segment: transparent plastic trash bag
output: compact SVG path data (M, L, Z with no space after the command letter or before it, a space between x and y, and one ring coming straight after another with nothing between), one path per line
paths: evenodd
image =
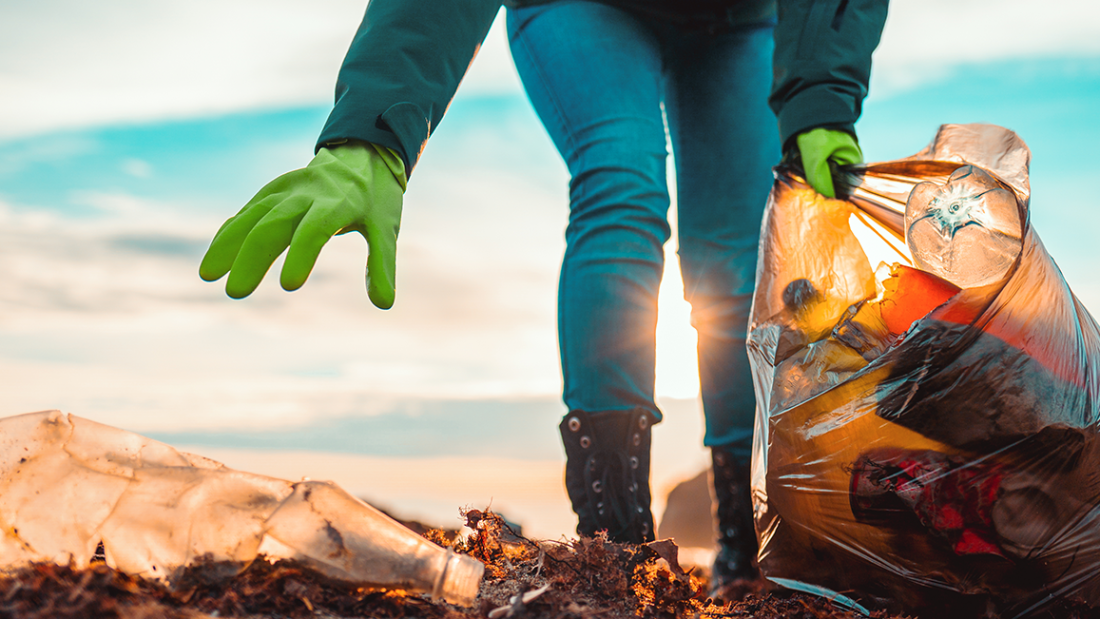
M33 562L53 562L86 567L102 543L106 563L117 570L175 585L188 567L201 565L203 579L230 578L258 558L296 560L332 578L369 588L405 589L469 606L476 598L484 564L434 544L328 481L291 482L240 471L132 433L53 410L0 418L0 569L18 568Z
M829 200L812 191L794 171L779 168L765 216L748 344L758 402L753 473L754 503L762 573L785 586L844 599L857 606L933 616L1027 616L1061 602L1100 605L1100 411L1100 333L1094 320L1074 296L1029 221L1028 148L1014 132L991 125L943 125L931 145L908 159L856 167L848 200Z

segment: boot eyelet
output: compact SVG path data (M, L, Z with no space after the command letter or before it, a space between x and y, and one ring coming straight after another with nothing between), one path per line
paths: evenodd
M636 433L633 436L633 442L634 446L640 446L641 442L641 438L640 434Z
M599 480L595 480L592 484L593 491L597 493L601 493L602 491L602 484Z
M637 509L637 513L641 514L644 513L644 508L641 506L637 506L636 511Z
M630 465L632 469L638 469L640 464L639 460L636 456L632 456L630 459Z
M588 449L591 445L591 439L587 436L582 436L579 441L579 443L582 449Z
M641 415L639 419L638 425L641 430L645 430L648 425L648 419L645 415Z
M642 523L642 531L643 535L648 535L649 531L649 528L648 523Z
M639 487L637 483L636 482L632 484L631 489L630 487L631 492L635 492L637 491Z
M569 419L567 423L568 427L570 431L575 432L579 431L581 424L580 419L574 416Z

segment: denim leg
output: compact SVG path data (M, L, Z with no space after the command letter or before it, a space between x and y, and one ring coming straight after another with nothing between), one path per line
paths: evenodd
M773 178L771 167L781 159L777 122L766 102L772 79L771 67L773 44L771 24L761 24L718 35L680 36L669 44L666 58L669 84L665 102L676 164L679 252L686 299L692 306L692 325L697 329L701 388L706 424L705 445L726 447L732 454L750 456L756 399L745 344L755 276L761 219Z
M655 34L636 17L620 9L593 2L562 2L508 11L508 33L515 64L533 105L570 171L570 213L559 285L559 340L566 406L570 409L595 412L631 410L639 406L661 418L654 401L655 333L658 289L663 269L663 245L671 235L667 220L666 140L661 107L661 55Z

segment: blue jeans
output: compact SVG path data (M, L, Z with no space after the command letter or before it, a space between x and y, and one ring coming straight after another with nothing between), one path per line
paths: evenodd
M581 0L558 2L509 11L507 25L513 58L531 101L570 171L570 213L559 285L559 340L566 407L597 413L645 408L661 418L654 400L655 333L658 292L664 265L663 244L670 238L665 117L675 156L680 259L686 299L692 306L692 325L697 329L701 390L706 420L705 444L750 454L755 401L745 342L756 265L760 223L780 151L777 122L766 102L772 80L773 23L758 23L715 34L690 30L603 4Z

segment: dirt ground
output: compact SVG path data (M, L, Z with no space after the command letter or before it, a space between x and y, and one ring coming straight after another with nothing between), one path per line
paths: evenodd
M474 535L460 539L453 531L421 530L427 538L481 560L487 566L475 607L463 608L400 591L371 591L336 582L292 562L257 560L232 579L210 581L208 576L219 572L217 565L198 565L177 581L173 589L119 573L102 564L83 569L42 563L0 576L0 617L77 619L85 617L139 619L203 619L211 617L290 619L308 618L341 619L353 617L443 619L606 619L633 617L660 619L855 619L863 615L835 606L823 598L769 589L765 581L742 582L717 598L707 597L707 573L699 569L686 572L678 565L676 545L666 541L641 546L617 544L598 538L556 542L536 542L514 534L504 519L493 513L472 510L465 515ZM1083 609L1066 607L1045 616L1067 619L1093 617ZM902 619L903 615L871 614L877 619Z

